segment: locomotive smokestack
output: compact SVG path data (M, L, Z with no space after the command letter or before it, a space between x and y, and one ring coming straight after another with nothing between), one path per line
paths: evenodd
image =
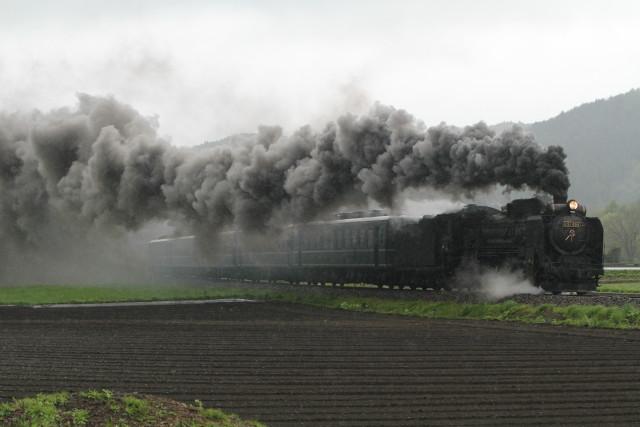
M566 193L564 194L554 194L553 196L553 200L554 204L566 204L568 197Z
M530 188L551 193L558 200L565 198L569 184L564 152L560 146L540 147L531 136L516 128L497 136L483 123L458 130L444 125L428 128L405 111L377 104L364 116L345 115L318 132L306 126L286 138L278 127L260 127L253 144L197 150L178 149L157 138L155 121L142 116L132 108L113 99L80 95L78 108L21 116L0 114L0 231L4 245L31 249L58 234L62 243L67 229L112 231L137 229L149 221L169 219L186 225L196 232L209 232L231 225L247 229L262 229L277 221L306 221L346 203L364 205L368 197L383 206L392 206L402 191L412 188L433 188L453 194L468 194L500 184L513 189Z

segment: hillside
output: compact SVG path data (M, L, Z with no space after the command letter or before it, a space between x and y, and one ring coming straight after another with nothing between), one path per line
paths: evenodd
M207 149L215 147L232 146L236 145L240 145L252 142L255 140L256 134L252 133L240 133L238 134L234 134L218 140L212 141L208 141L201 144L193 147L195 149Z
M600 209L613 200L625 202L640 199L640 90L636 89L627 93L581 105L548 120L531 124L527 128L531 130L539 142L544 145L560 145L565 148L572 186L570 190L570 196L583 200L591 209Z

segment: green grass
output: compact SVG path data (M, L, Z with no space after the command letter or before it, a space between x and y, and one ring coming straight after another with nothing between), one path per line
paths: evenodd
M88 286L84 285L35 285L27 286L0 287L0 304L30 305L39 304L76 303L116 302L131 301L149 301L183 299L200 299L225 297L229 295L228 290L219 290L219 288L208 288L179 285L146 286L139 285Z
M615 270L613 271L606 271L604 275L599 281L603 284L609 283L628 282L640 282L640 270Z
M142 427L159 425L193 427L266 427L257 421L246 421L233 414L228 414L213 408L205 408L198 400L193 406L158 397L115 393L107 390L93 391L74 393L63 392L48 394L39 394L35 396L0 404L0 425L11 427L82 427L88 425Z
M112 400L113 396L113 392L109 390L103 389L101 390L91 390L79 393L80 397L82 397L91 400L108 402Z
M623 307L607 306L587 306L583 305L557 306L549 304L539 305L520 304L510 300L499 303L461 304L453 302L433 302L417 300L389 300L369 298L350 298L339 301L335 299L305 301L314 305L358 311L413 316L437 319L463 319L508 321L601 328L632 329L640 328L640 309L632 305L627 305Z
M603 292L617 292L640 293L640 270L616 270L614 271L607 271L604 276L600 280L600 286L598 287L598 291Z
M607 283L601 284L598 288L598 292L608 292L631 293L640 293L640 282L615 282L613 283Z
M130 395L126 395L121 398L124 404L124 410L127 415L131 418L137 421L144 422L150 414L151 410L149 402L143 399L138 398Z
M25 426L55 427L61 424L63 415L58 411L58 406L65 404L69 399L69 394L64 392L49 394L40 394L34 397L26 398L10 403L5 403L0 406L0 421L2 421L2 425L7 425L20 427ZM8 422L10 419L12 423Z
M134 301L143 300L225 298L245 298L305 304L322 307L347 310L444 319L496 320L607 328L635 329L640 328L640 309L632 304L624 307L579 305L573 306L535 305L522 304L511 301L496 303L483 303L463 304L450 301L440 302L421 300L343 297L334 295L311 294L303 288L298 292L291 291L281 292L275 290L248 288L209 288L182 286L175 285L159 287L143 286L121 287L59 286L44 286L0 288L0 304L33 304L81 302ZM94 390L96 400L108 398ZM614 286L626 286L630 284L618 284Z

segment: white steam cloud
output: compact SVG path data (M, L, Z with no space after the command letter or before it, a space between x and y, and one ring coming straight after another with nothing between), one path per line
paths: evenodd
M493 268L485 266L481 266L474 262L467 263L457 271L454 280L454 287L467 289L485 299L492 301L499 300L513 295L526 294L536 295L544 292L541 288L534 286L521 270L514 270L507 267Z

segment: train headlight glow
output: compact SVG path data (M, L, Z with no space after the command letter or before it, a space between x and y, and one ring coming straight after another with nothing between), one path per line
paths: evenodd
M574 211L578 209L579 205L577 201L572 199L573 200L569 200L567 204L568 204L569 209L572 211Z

